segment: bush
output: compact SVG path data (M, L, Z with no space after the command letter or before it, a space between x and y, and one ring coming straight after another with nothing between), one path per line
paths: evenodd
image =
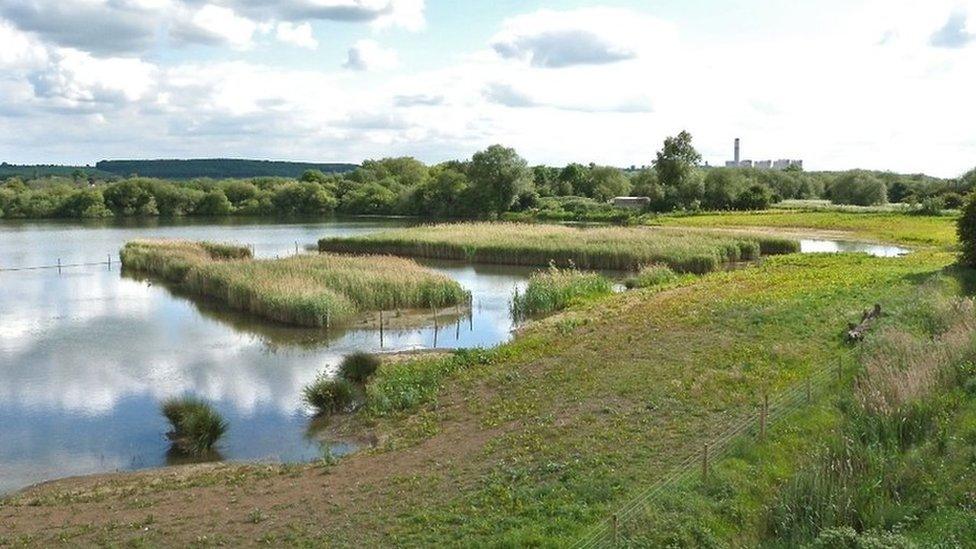
M923 199L917 211L916 212L921 215L941 215L945 205L944 200L940 197L934 196Z
M351 382L346 379L338 378L329 378L320 375L314 382L304 387L303 396L305 403L315 409L318 414L325 414L341 412L349 408L353 402L354 388Z
M885 204L887 200L887 188L885 182L871 173L859 171L850 171L839 176L829 188L829 197L833 203L866 206Z
M945 208L952 209L957 209L961 208L964 203L965 199L963 196L958 193L954 192L948 192L944 194L943 193L942 198Z
M563 309L576 299L609 294L612 290L612 283L600 274L582 272L574 268L564 269L551 265L549 269L532 275L525 293L514 297L512 304L513 317L523 319L531 315L546 314Z
M199 398L187 395L166 400L161 406L162 412L173 428L168 435L176 448L182 452L193 455L200 455L212 450L216 443L228 429L228 424L212 406Z
M379 358L374 355L364 352L354 352L343 359L340 366L340 375L345 379L357 383L365 383L370 376L376 371L381 362Z
M957 221L957 233L960 243L960 260L965 266L976 267L976 193L972 193L967 199L962 209L962 214Z
M666 265L655 264L649 266L643 267L636 276L629 278L625 281L626 288L642 288L655 286L671 282L677 279L677 275Z

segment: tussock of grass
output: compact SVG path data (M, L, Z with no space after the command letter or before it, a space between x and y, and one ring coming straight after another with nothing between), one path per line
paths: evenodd
M612 282L600 274L583 272L573 268L561 269L553 265L547 270L533 274L524 293L515 295L512 302L512 314L517 319L523 319L529 316L547 314L564 309L575 300L609 294L612 290Z
M149 273L182 285L187 291L217 299L234 308L283 323L316 327L338 324L367 311L451 306L468 301L468 293L456 282L406 259L391 257L357 257L328 254L296 256L278 260L253 260L245 248L180 241L136 241L127 243L120 254L125 268Z
M339 367L340 374L343 378L355 383L364 383L375 373L381 362L379 358L369 353L363 352L354 352L343 359Z
M642 265L661 263L678 272L704 273L716 270L727 263L758 258L764 248L770 253L799 251L798 243L780 238L713 234L697 231L686 232L645 227L614 227L578 228L554 225L539 225L512 223L458 223L407 228L350 238L324 238L319 241L319 251L350 253L377 253L472 261L476 262L546 266L552 263L560 267L576 266L585 269L635 270Z
M327 414L345 411L351 406L354 398L354 387L349 380L341 378L330 378L321 376L312 383L303 388L303 398L305 403L315 409L318 414Z
M161 407L162 413L173 427L168 437L173 441L174 446L182 452L193 455L200 455L212 450L216 443L228 429L228 424L212 406L202 400L192 396L183 396L169 399L163 402Z
M668 283L677 280L678 276L675 272L665 265L650 265L641 268L636 275L625 280L624 285L629 289L652 287Z

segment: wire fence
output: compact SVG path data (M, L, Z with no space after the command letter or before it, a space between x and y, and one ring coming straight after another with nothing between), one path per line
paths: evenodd
M0 266L0 272L11 272L30 271L52 269L56 269L60 272L64 269L68 268L98 266L107 266L110 270L113 264L121 265L120 260L111 254L108 254L105 261L73 263L64 263L61 258L57 258L56 263L45 265L6 267Z
M714 436L672 468L658 481L650 485L634 496L611 515L598 523L572 546L578 548L613 546L620 542L621 532L629 521L652 504L659 503L663 494L695 478L707 478L713 464L724 457L732 447L732 443L750 434L760 440L764 439L768 428L785 417L805 406L812 404L815 396L843 378L845 362L839 358L835 365L823 368L771 397L764 397L757 410L731 425L724 431Z

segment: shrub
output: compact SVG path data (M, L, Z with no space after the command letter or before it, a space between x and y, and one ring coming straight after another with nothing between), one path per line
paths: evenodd
M948 192L944 194L943 193L942 198L944 203L944 207L950 209L957 209L961 208L964 203L965 199L963 196L958 193L954 192Z
M641 269L636 276L629 278L625 281L626 288L642 288L655 286L671 282L677 279L676 273L665 265L655 264Z
M976 267L976 192L969 195L962 209L962 214L957 221L957 233L960 244L960 259L963 264L972 267Z
M305 403L315 409L318 414L325 414L341 412L349 408L353 402L354 388L351 382L346 379L338 378L330 378L320 375L315 381L303 388L303 398Z
M918 209L916 212L921 215L941 215L945 205L944 201L941 197L933 196L922 200Z
M612 291L612 284L608 279L598 273L586 273L573 268L561 269L551 264L549 269L532 275L525 293L514 297L512 305L513 316L520 319L532 315L551 313L565 308L574 300L608 294Z
M357 383L365 383L370 376L376 371L381 362L379 358L369 353L363 352L354 352L343 359L340 366L340 374L345 379Z
M200 455L212 450L216 443L228 429L228 424L212 406L198 397L188 396L176 397L164 401L161 407L162 413L173 427L168 435L176 448L182 452L193 455Z
M868 206L883 204L887 202L887 189L884 181L871 173L859 171L850 171L839 176L829 188L829 197L834 204L846 204Z

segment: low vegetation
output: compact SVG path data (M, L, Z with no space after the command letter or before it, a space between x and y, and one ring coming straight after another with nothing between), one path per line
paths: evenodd
M533 273L523 294L516 293L512 302L512 314L515 319L524 319L528 317L549 314L564 309L575 301L607 295L613 291L613 283L601 274L581 271L574 268L561 269L553 265L548 270Z
M352 238L324 238L319 241L319 249L324 252L389 254L494 263L546 266L553 264L560 267L574 266L584 269L636 270L643 265L654 263L666 264L676 272L704 273L716 270L733 262L757 259L761 253L786 253L799 250L799 243L787 239L769 236L729 236L698 231L690 232L644 228L605 227L595 228L577 228L562 226L507 223L470 223L426 226L388 231Z
M339 371L340 376L352 382L363 384L375 373L381 362L377 356L369 353L358 351L350 354L343 358L340 364Z
M640 268L636 275L628 278L623 282L628 289L653 287L673 282L680 277L675 272L666 265L654 264Z
M193 396L172 397L162 403L162 413L171 425L172 429L168 435L176 449L183 453L197 456L205 454L213 450L215 445L228 429L228 424L212 406L205 401Z
M303 255L273 260L253 260L245 248L184 241L132 241L121 250L121 257L124 268L163 278L192 293L216 299L233 308L282 323L315 327L326 327L345 322L366 311L456 306L467 302L470 295L456 282L406 259L390 257L358 257L327 254Z
M303 400L319 414L324 415L346 411L353 405L355 390L352 382L342 377L337 378L320 375L315 381L303 388Z

